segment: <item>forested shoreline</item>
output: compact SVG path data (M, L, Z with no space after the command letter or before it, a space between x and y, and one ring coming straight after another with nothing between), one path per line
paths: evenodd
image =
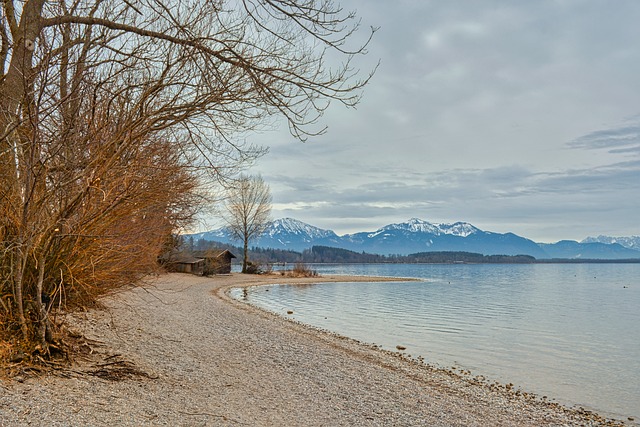
M255 263L267 264L298 263L396 263L454 264L458 263L473 264L531 264L538 263L542 264L561 263L640 263L640 259L605 260L601 259L540 259L527 255L485 255L477 253L458 251L449 252L445 251L431 252L423 252L406 255L384 255L353 251L339 248L324 246L312 246L311 248L300 252L288 250L254 247L249 250L249 257ZM238 256L242 255L242 248L218 242L201 240L201 241L183 244L183 250L188 251L194 251L212 249L229 250ZM241 263L241 258L237 261Z

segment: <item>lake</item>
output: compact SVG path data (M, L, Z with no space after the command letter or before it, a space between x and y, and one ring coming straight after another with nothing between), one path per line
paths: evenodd
M423 280L403 282L328 283L309 286L265 286L246 289L244 300L252 304L283 315L292 310L292 319L391 350L401 344L412 357L422 356L427 363L449 368L455 366L503 383L513 383L523 389L571 406L577 405L625 420L630 416L640 420L640 264L543 264L509 265L481 264L476 265L372 264L342 265L310 265L320 274L366 275L417 278ZM243 290L232 291L234 297L243 299Z

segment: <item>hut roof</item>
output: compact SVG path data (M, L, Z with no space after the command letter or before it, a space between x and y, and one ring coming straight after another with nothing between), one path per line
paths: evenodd
M228 256L230 258L237 258L235 255L228 250L222 250L216 257Z
M232 258L237 258L233 253L228 250L206 250L204 251L194 251L194 255L200 258L205 258L203 259L212 258L221 258L225 257Z
M196 264L204 261L202 258L196 257L188 253L182 252L173 251L161 257L164 261L168 263L185 264Z
M172 258L168 261L174 263L189 264L194 264L205 261L201 258L197 258L193 256L186 254L182 254L182 255L175 257Z

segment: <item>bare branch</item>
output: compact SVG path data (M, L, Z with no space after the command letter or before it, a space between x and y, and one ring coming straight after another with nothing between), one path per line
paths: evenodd
M42 294L56 295L60 304L87 304L103 292L133 281L157 267L156 259L174 233L188 225L207 200L207 195L225 186L229 191L229 211L236 209L245 246L263 230L270 214L271 192L261 178L236 177L269 149L247 141L247 133L267 126L273 116L285 116L292 134L301 140L326 131L318 121L331 101L355 106L372 74L361 75L354 67L356 56L364 54L373 29L360 46L348 47L361 22L328 0L244 0L240 3L221 0L148 0L134 1L98 0L22 1L2 0L0 59L3 73L0 84L0 299L19 325L26 346L37 342L46 350L48 311ZM333 68L329 59L337 54L343 61Z
M17 38L18 28L18 23L16 18L16 14L14 5L13 0L3 0L3 11L8 23L9 29L14 40Z
M4 22L0 20L0 79L4 78L7 58L10 42Z

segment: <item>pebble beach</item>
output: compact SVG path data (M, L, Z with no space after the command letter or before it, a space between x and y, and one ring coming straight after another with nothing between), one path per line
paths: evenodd
M103 299L103 308L67 315L65 321L74 336L77 356L72 366L37 375L19 371L0 383L0 426L276 426L573 426L636 425L634 420L609 420L584 408L567 408L545 398L527 393L510 384L498 384L486 379L432 366L411 358L404 352L383 351L378 347L305 326L230 298L228 292L230 288L273 283L297 284L336 281L375 280L370 277L338 277L291 278L235 274L208 278L175 273L147 280L144 286L122 290Z

